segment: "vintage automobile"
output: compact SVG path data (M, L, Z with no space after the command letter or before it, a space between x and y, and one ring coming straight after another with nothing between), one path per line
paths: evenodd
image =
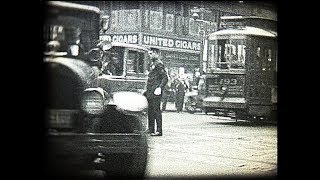
M201 112L204 110L202 108L203 104L203 99L205 96L205 92L203 92L203 90L196 86L197 87L193 87L192 91L186 93L185 96L185 102L184 107L185 105L185 110L190 113Z
M142 94L146 89L146 85L148 73L148 68L150 64L150 54L149 56L150 49L141 45L131 44L116 42L102 41L100 46L104 54L103 61L102 74L98 78L98 85L109 93L117 92L122 91L127 91L136 92Z
M46 174L48 178L55 177L76 177L83 170L104 170L106 177L113 176L132 176L143 177L147 162L148 146L145 131L147 99L138 92L120 91L111 93L98 86L98 77L102 64L100 60L102 56L98 50L100 10L95 7L73 3L54 1L44 2L46 10L43 32L44 48L43 59L46 90L45 95L45 117L46 139L45 143L46 151Z

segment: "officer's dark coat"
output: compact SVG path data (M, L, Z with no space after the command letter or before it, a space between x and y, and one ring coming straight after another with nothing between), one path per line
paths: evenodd
M161 60L157 59L151 65L150 71L148 75L147 88L147 90L145 94L147 98L152 99L150 98L154 98L161 97L163 93L164 88L168 81L168 77L166 72L164 66L163 62ZM162 92L161 93L160 95L155 95L154 92L156 88L157 88L160 87Z

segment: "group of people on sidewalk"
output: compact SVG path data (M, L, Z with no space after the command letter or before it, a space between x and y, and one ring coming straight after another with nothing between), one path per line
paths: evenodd
M169 101L173 99L173 100L175 103L176 111L179 113L183 111L184 100L185 94L188 90L190 86L188 81L184 78L182 77L178 77L174 74L172 74L169 79L167 84L166 85L163 93L161 110L164 111L166 111L167 103Z

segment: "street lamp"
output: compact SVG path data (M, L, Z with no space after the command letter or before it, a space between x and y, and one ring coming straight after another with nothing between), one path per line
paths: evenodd
M206 67L203 66L204 60L204 51L205 39L206 33L204 29L204 23L208 21L203 20L203 16L201 16L201 19L198 18L200 17L199 13L204 13L203 12L203 8L199 8L195 7L190 11L194 14L192 14L192 18L196 21L194 22L198 22L200 26L200 30L199 32L201 39L200 56L200 72L202 76L203 72L206 72ZM202 15L204 14L200 14Z

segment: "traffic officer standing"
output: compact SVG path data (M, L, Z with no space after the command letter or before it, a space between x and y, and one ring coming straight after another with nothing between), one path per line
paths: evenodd
M168 81L168 77L166 72L164 66L163 62L159 59L159 50L154 48L150 49L152 50L151 54L150 54L152 62L150 67L150 71L148 75L147 85L147 89L145 93L145 95L148 101L148 125L149 131L151 135L162 136L162 113L160 108L161 100L164 88ZM155 133L155 122L156 120L157 133Z

